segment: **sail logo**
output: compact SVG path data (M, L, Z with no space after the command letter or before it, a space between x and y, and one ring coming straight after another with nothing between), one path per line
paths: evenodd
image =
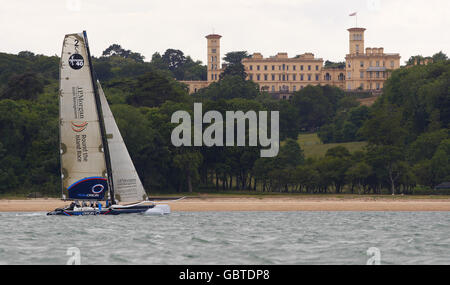
M69 66L73 69L77 70L81 69L84 65L84 59L80 54L76 53L71 55L68 61L69 62Z
M88 122L78 123L71 122L72 126L72 130L76 132L81 132L85 130L88 124Z
M94 185L91 189L92 193L97 194L101 193L104 189L104 186L100 184L98 184Z
M73 104L74 118L77 119L84 119L84 91L82 87L76 86L72 88Z

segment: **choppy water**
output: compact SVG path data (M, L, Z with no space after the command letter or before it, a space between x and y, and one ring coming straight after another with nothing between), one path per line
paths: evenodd
M69 258L67 251L70 246L80 248L81 264L365 264L369 258L366 251L371 247L377 247L381 253L381 264L450 264L450 214L446 212L213 212L183 213L179 212L164 216L147 216L141 215L61 217L57 216L47 216L43 213L0 213L0 264L66 264Z

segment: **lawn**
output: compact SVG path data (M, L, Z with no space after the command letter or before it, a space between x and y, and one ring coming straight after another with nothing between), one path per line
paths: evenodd
M356 151L362 150L367 144L367 142L357 142L339 143L335 143L323 144L315 132L310 134L302 134L298 136L298 142L304 151L307 158L312 157L321 157L325 155L328 149L338 146L344 146L352 153Z

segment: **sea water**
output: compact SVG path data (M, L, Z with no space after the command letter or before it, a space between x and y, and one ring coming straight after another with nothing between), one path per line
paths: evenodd
M76 251L81 264L273 264L366 264L373 257L374 248L380 264L450 264L450 213L446 212L188 212L175 212L165 216L148 216L136 214L113 216L47 216L43 213L0 213L0 264L68 264Z

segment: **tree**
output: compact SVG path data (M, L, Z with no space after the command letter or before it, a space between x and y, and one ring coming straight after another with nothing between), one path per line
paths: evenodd
M405 164L403 160L404 156L403 152L401 147L392 145L369 145L368 160L374 169L378 169L378 171L386 173L391 190L392 195L395 195L396 182L404 171L405 169Z
M434 63L441 61L445 61L449 59L448 58L446 54L441 51L437 53L432 56L432 59Z
M385 104L379 108L372 109L371 118L365 122L360 130L360 134L371 143L377 145L393 145L395 146L404 145L405 142L406 132L402 125L402 114L399 108L389 104Z
M242 64L242 60L246 58L250 57L246 51L238 51L236 52L228 52L223 59L225 62L226 67L224 71L220 75L220 79L222 79L227 76L238 76L245 80L247 76L244 65Z
M185 57L183 52L179 50L171 49L167 49L163 55L162 54L162 59L165 64L167 65L169 70L173 71L182 66L186 63L186 57Z
M144 56L138 53L127 50L121 47L121 45L117 44L113 44L103 51L102 56L106 57L117 56L131 59L137 62L143 62L145 58Z
M200 89L195 95L194 93L194 98L203 99L218 100L222 99L227 100L235 98L251 99L255 99L260 93L258 85L252 81L248 81L243 79L239 76L235 75L234 76L230 75L225 77L217 82L212 83L208 87Z
M325 68L336 68L345 69L346 64L344 63L346 62L334 62L327 60L326 60L324 64Z
M180 172L182 176L185 180L188 188L188 192L193 192L193 188L192 183L199 180L198 169L202 162L203 157L199 152L193 151L182 151L173 156L173 161L174 165Z
M313 86L309 85L299 91L295 92L291 101L296 108L299 115L299 127L305 129L314 131L321 126L331 121L331 119L335 113L334 105L335 107L338 99L334 97L330 89L325 86Z
M368 177L372 174L372 168L368 164L363 161L352 165L346 172L345 174L347 179L347 181L351 182L351 193L355 192L354 191L354 186L358 186L358 192L360 195L360 188L362 187L365 194L366 190L367 182Z
M44 81L39 76L39 75L33 72L27 72L20 74L11 76L7 84L5 90L1 94L0 98L7 98L15 100L25 99L26 100L35 100L38 94L42 93L44 89Z
M303 163L305 159L303 151L297 141L289 138L284 143L281 147L278 155L275 159L275 164L276 162L277 167L285 169L286 168L294 168Z
M166 101L181 102L186 102L190 100L186 91L179 82L178 82L158 71L153 72L149 72L137 78L134 88L134 94L130 95L126 98L126 103L136 106L143 106L152 107L159 106Z

